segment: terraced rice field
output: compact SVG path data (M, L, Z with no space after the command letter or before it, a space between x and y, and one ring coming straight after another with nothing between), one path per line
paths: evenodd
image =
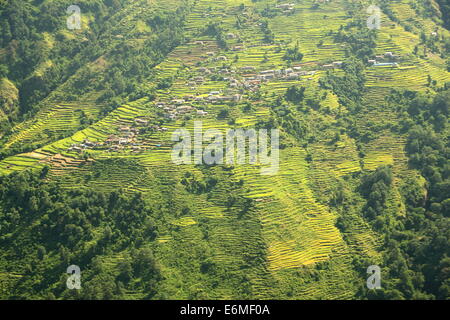
M342 1L333 1L317 10L311 8L313 1L296 2L295 13L291 15L280 14L269 20L276 42L282 46L264 43L255 10L263 7L258 2L225 0L215 1L197 0L187 20L185 28L190 39L172 51L164 61L154 69L158 78L173 78L173 84L169 89L159 90L154 102L145 98L123 105L98 122L66 138L55 141L31 153L15 155L0 162L0 173L5 174L15 171L51 165L49 179L61 181L67 188L86 186L98 190L111 191L121 188L127 191L140 191L148 201L171 212L172 218L160 232L154 248L168 282L177 283L179 288L166 288L173 299L199 298L226 299L241 295L238 289L230 289L242 279L233 279L233 271L247 267L251 293L258 298L295 298L346 299L352 297L354 286L347 280L354 277L350 254L358 253L375 260L380 259L375 249L382 243L360 216L352 217L351 235L342 234L336 227L337 212L318 198L317 190L327 195L343 179L357 173L371 171L384 164L393 165L395 176L399 179L414 173L409 171L404 150L405 138L384 131L364 149L365 157L360 157L355 141L343 133L338 142L330 144L326 130L307 149L295 143L281 150L279 174L272 176L260 176L258 166L245 165L232 167L177 166L171 162L171 133L180 128L193 129L194 120L203 120L203 129L225 130L231 127L251 127L269 118L272 112L266 104L270 99L257 104L251 114L241 111L242 104L230 112L237 116L233 125L217 118L218 111L227 105L205 103L203 107L209 116L178 120L165 123L168 132L148 134L149 147L142 152L90 150L88 159L83 159L80 154L68 150L71 145L86 140L101 142L117 132L118 127L132 125L136 117L151 117L156 120L156 101L167 101L190 94L206 96L212 91L228 91L227 82L208 79L193 87L189 83L194 76L202 76L199 67L219 67L224 64L236 70L250 65L258 71L287 66L282 57L286 48L298 42L305 57L299 66L316 74L294 82L277 80L264 83L260 89L266 97L285 92L293 83L303 85L312 90L318 90L318 80L324 76L321 65L344 59L344 50L327 32L337 30L348 22ZM368 68L366 89L367 115L358 125L365 126L369 120L386 119L380 106L388 90L392 88L410 88L416 90L426 90L427 74L439 82L449 81L449 74L431 60L409 57L418 36L397 25L380 31L377 46L379 55L389 50L407 58L400 68ZM76 125L79 110L93 115L99 110L93 102L77 103L60 102L19 126L5 147L31 141L47 130L59 136ZM200 287L211 285L197 273L199 265L190 265L187 251L200 257L207 256L227 271L229 276L208 292ZM222 51L214 39L200 33L211 18L218 16L227 32L238 34L243 48L238 51ZM198 175L215 174L221 177L211 196L189 193L179 182L187 171ZM252 203L243 219L238 205L226 205L230 184L242 182L239 195ZM329 91L324 104L333 112L346 110ZM106 265L114 271L127 252L104 257ZM237 29L235 16L241 3L246 5L246 22ZM120 23L128 26L137 19L131 6L128 11L117 13L124 16ZM397 1L394 6L399 14L410 15L405 1ZM207 57L207 51L226 56L228 60L219 62ZM193 199L186 215L179 214L188 198ZM142 292L128 292L129 299L144 297ZM170 6L173 1L156 1L157 6ZM262 249L266 259L252 261ZM343 236L350 236L349 244L343 240ZM196 292L196 296L187 296L185 292ZM276 1L267 1L263 4L275 5ZM244 99L248 99L248 92L242 92ZM312 111L311 120L319 116ZM229 40L233 46L239 43L235 40ZM293 276L300 281L291 284ZM288 293L282 290L287 287L292 288ZM202 234L205 225L209 233Z

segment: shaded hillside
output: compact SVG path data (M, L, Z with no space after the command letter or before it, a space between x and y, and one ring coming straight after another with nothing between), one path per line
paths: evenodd
M19 96L19 92L13 83L6 78L1 78L0 81L0 123L4 122L8 120L8 118L13 118L18 112Z

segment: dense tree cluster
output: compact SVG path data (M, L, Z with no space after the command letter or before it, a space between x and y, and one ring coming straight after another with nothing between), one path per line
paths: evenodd
M119 191L107 194L90 190L79 189L72 191L61 189L58 184L45 182L46 168L40 173L25 172L0 178L0 254L8 264L2 265L3 269L15 272L21 271L24 276L11 291L9 297L31 298L44 297L49 294L58 297L88 299L119 298L121 289L144 290L150 298L155 292L157 284L161 277L158 265L150 249L145 245L151 243L157 235L153 212L144 201L139 193L130 196ZM69 264L77 264L83 269L84 289L75 294L66 290L64 273ZM129 252L127 259L122 262L117 270L107 270L101 259L103 254L124 251Z
M285 54L283 57L283 59L288 61L291 62L299 62L303 59L303 55L300 51L299 47L299 43L297 42L295 46L287 49Z
M444 0L437 0L438 5L439 3L440 10L444 24L445 28L447 28L449 31L450 29L450 4L448 1Z
M386 168L378 171L362 181L361 189L368 200L366 210L367 218L384 236L383 255L386 280L383 290L375 292L365 292L366 297L381 299L450 299L450 283L449 279L450 253L448 245L450 241L450 176L448 134L449 89L439 93L433 98L414 92L394 92L389 99L392 103L398 102L400 110L405 110L403 124L409 135L406 150L409 155L410 166L419 170L425 181L415 178L411 178L405 182L401 191L406 204L406 215L381 218L375 214L383 211L381 204L389 191L386 182L392 179L379 176Z

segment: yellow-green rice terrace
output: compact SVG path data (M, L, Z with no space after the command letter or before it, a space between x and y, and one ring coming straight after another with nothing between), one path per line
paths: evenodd
M307 299L450 299L450 180L448 111L450 103L450 5L444 0L325 0L101 0L55 1L9 0L0 3L0 299ZM269 132L267 155L278 162L276 171L266 175L261 157L253 164L250 158L251 138L236 143L246 155L244 163L221 161L211 164L201 162L175 163L177 142L174 134L184 131L193 144L185 156L194 160L195 145L205 150L213 143L204 136L207 131L220 135L225 148L227 132ZM73 264L81 269L81 290L69 286L67 268ZM371 266L380 266L381 286L370 286L367 270ZM195 129L201 123L204 141L196 140ZM260 138L256 140L258 152L265 146ZM80 10L67 11L72 4Z

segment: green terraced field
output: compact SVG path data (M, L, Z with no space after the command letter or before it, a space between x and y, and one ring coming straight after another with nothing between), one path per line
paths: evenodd
M261 12L266 8L274 8L279 1L220 0L166 1L135 1L118 11L113 18L118 22L111 27L110 35L125 34L125 44L140 46L154 35L146 20L154 13L186 6L188 10L183 27L185 38L153 67L151 76L139 81L139 87L153 94L136 99L129 99L105 116L99 116L103 105L96 100L104 91L95 88L75 101L63 101L55 92L40 103L45 106L29 119L16 125L0 149L7 150L25 144L41 144L31 152L13 154L0 161L0 175L49 166L48 181L58 182L67 190L88 189L104 192L122 190L129 195L139 191L147 203L165 218L158 226L158 238L143 246L153 251L163 276L155 298L168 299L352 299L365 279L360 279L353 260L356 255L374 263L380 262L383 236L372 229L363 216L364 200L357 191L356 177L370 173L385 165L393 167L394 183L388 205L395 214L406 214L400 189L406 179L417 176L418 172L409 166L405 149L407 135L384 127L398 122L400 118L384 99L392 88L436 93L428 84L428 76L437 81L438 86L450 81L450 73L444 68L445 62L439 55L415 56L412 52L421 39L416 30L431 32L437 27L433 20L418 17L419 28L409 31L383 14L383 26L377 33L375 53L381 55L390 51L403 57L397 68L365 66L365 80L359 113L354 122L344 128L341 123L353 112L330 88L320 88L320 82L330 74L344 76L342 69L325 70L323 65L346 60L348 45L335 41L334 35L353 18L347 12L350 0L329 1L314 9L313 0L293 1L295 8L290 14L279 11L273 17L263 18ZM193 131L194 121L203 121L203 129L253 128L274 119L281 132L280 169L275 176L260 175L260 167L252 165L175 165L171 159L173 131L182 128ZM289 103L284 110L309 133L299 138L286 123L274 104L293 85L304 87L307 103L300 107ZM295 80L276 79L263 82L253 91L243 86L232 87L226 78L234 78L240 83L264 70L295 67L308 73ZM88 141L105 145L111 137L122 135L120 127L138 128L134 143L116 147L88 148L81 153L70 148ZM189 94L202 99L182 102L208 113L204 116L195 114L169 119L160 104L171 105L174 99L185 99ZM121 262L130 258L131 250L125 249L99 253L102 265L112 274L118 275ZM188 174L201 181L213 176L218 182L207 192L192 192L181 182ZM402 21L410 21L416 16L408 1L393 1L391 5L394 14ZM330 204L333 193L344 185L351 195L347 213ZM227 37L227 49L222 48L213 36L203 31L212 20L219 23ZM117 39L107 45L108 49L103 56L106 65L93 62L88 66L100 74L109 68ZM236 103L213 103L204 100L215 91L230 95L239 94L242 99ZM287 49L297 44L304 57L301 61L290 63L283 59ZM273 43L266 43L260 24L266 18L274 36ZM199 271L204 260L219 268L215 278ZM126 289L124 299L143 299L147 294L141 290ZM60 93L68 92L80 75L76 72L67 82L56 89ZM136 119L146 119L160 130L144 130L136 124ZM363 143L350 131L354 129L361 133L373 132L373 138ZM9 283L21 275L3 271L0 263L0 278ZM96 120L92 124L80 129L80 112ZM106 230L99 226L87 246L94 246ZM344 231L337 227L337 219L345 214L351 222ZM170 86L163 88L157 87L158 79L171 79ZM230 113L226 118L219 117L224 108ZM310 107L315 100L319 99L319 107ZM246 67L253 67L248 74L241 70Z

